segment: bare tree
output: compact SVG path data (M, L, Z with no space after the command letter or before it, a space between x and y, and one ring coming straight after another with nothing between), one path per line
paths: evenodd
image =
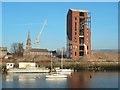
M18 45L18 43L13 43L11 46L11 51L13 54L17 54L19 50Z
M18 56L23 56L24 49L23 48L23 42L22 44L20 43L13 43L11 46L11 53L12 51L13 55Z
M60 57L61 57L62 51L63 49L63 57L66 57L66 50L64 46L63 48L59 49L57 49L57 56Z
M58 49L57 49L56 53L57 51L57 56L60 55L61 55L61 51L62 50Z

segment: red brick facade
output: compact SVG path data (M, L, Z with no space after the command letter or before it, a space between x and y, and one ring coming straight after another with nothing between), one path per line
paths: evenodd
M85 10L75 10L71 9L68 11L67 18L67 45L68 57L74 59L72 60L77 60L82 56L87 54L91 54L91 33L90 29L91 31L90 27L91 29L90 17L89 12Z

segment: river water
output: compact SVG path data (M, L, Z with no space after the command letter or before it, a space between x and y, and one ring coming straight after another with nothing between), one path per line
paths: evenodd
M0 79L1 87L4 88L118 88L118 72L75 72L71 74L68 78L58 79L53 79L45 78L46 73L15 73L11 74L13 73L6 75L0 75L3 77ZM90 77L91 76L93 77Z

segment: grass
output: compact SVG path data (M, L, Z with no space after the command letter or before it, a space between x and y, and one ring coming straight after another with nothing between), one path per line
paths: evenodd
M77 71L81 71L86 70L86 71L89 70L102 71L106 70L109 71L117 71L120 69L118 69L120 66L120 64L112 63L108 63L110 62L106 63L101 62L103 63L98 63L84 62L79 63L73 62L69 63L65 63L63 66L63 68L72 69L73 69ZM58 64L54 63L53 65L53 69L55 67L60 67L60 64L56 63ZM46 64L45 66L50 69L51 67L51 65L50 64Z

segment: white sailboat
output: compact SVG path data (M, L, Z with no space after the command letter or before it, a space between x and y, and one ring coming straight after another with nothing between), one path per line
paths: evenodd
M75 70L67 69L63 69L63 50L62 48L61 60L61 69L59 68L55 68L55 70L57 73L64 74L70 74Z
M51 55L51 74L47 75L46 74L46 78L67 78L67 75L62 74L58 73L52 73L52 52Z
M57 74L59 73L55 74L46 75L46 78L67 78L67 75L61 74Z

